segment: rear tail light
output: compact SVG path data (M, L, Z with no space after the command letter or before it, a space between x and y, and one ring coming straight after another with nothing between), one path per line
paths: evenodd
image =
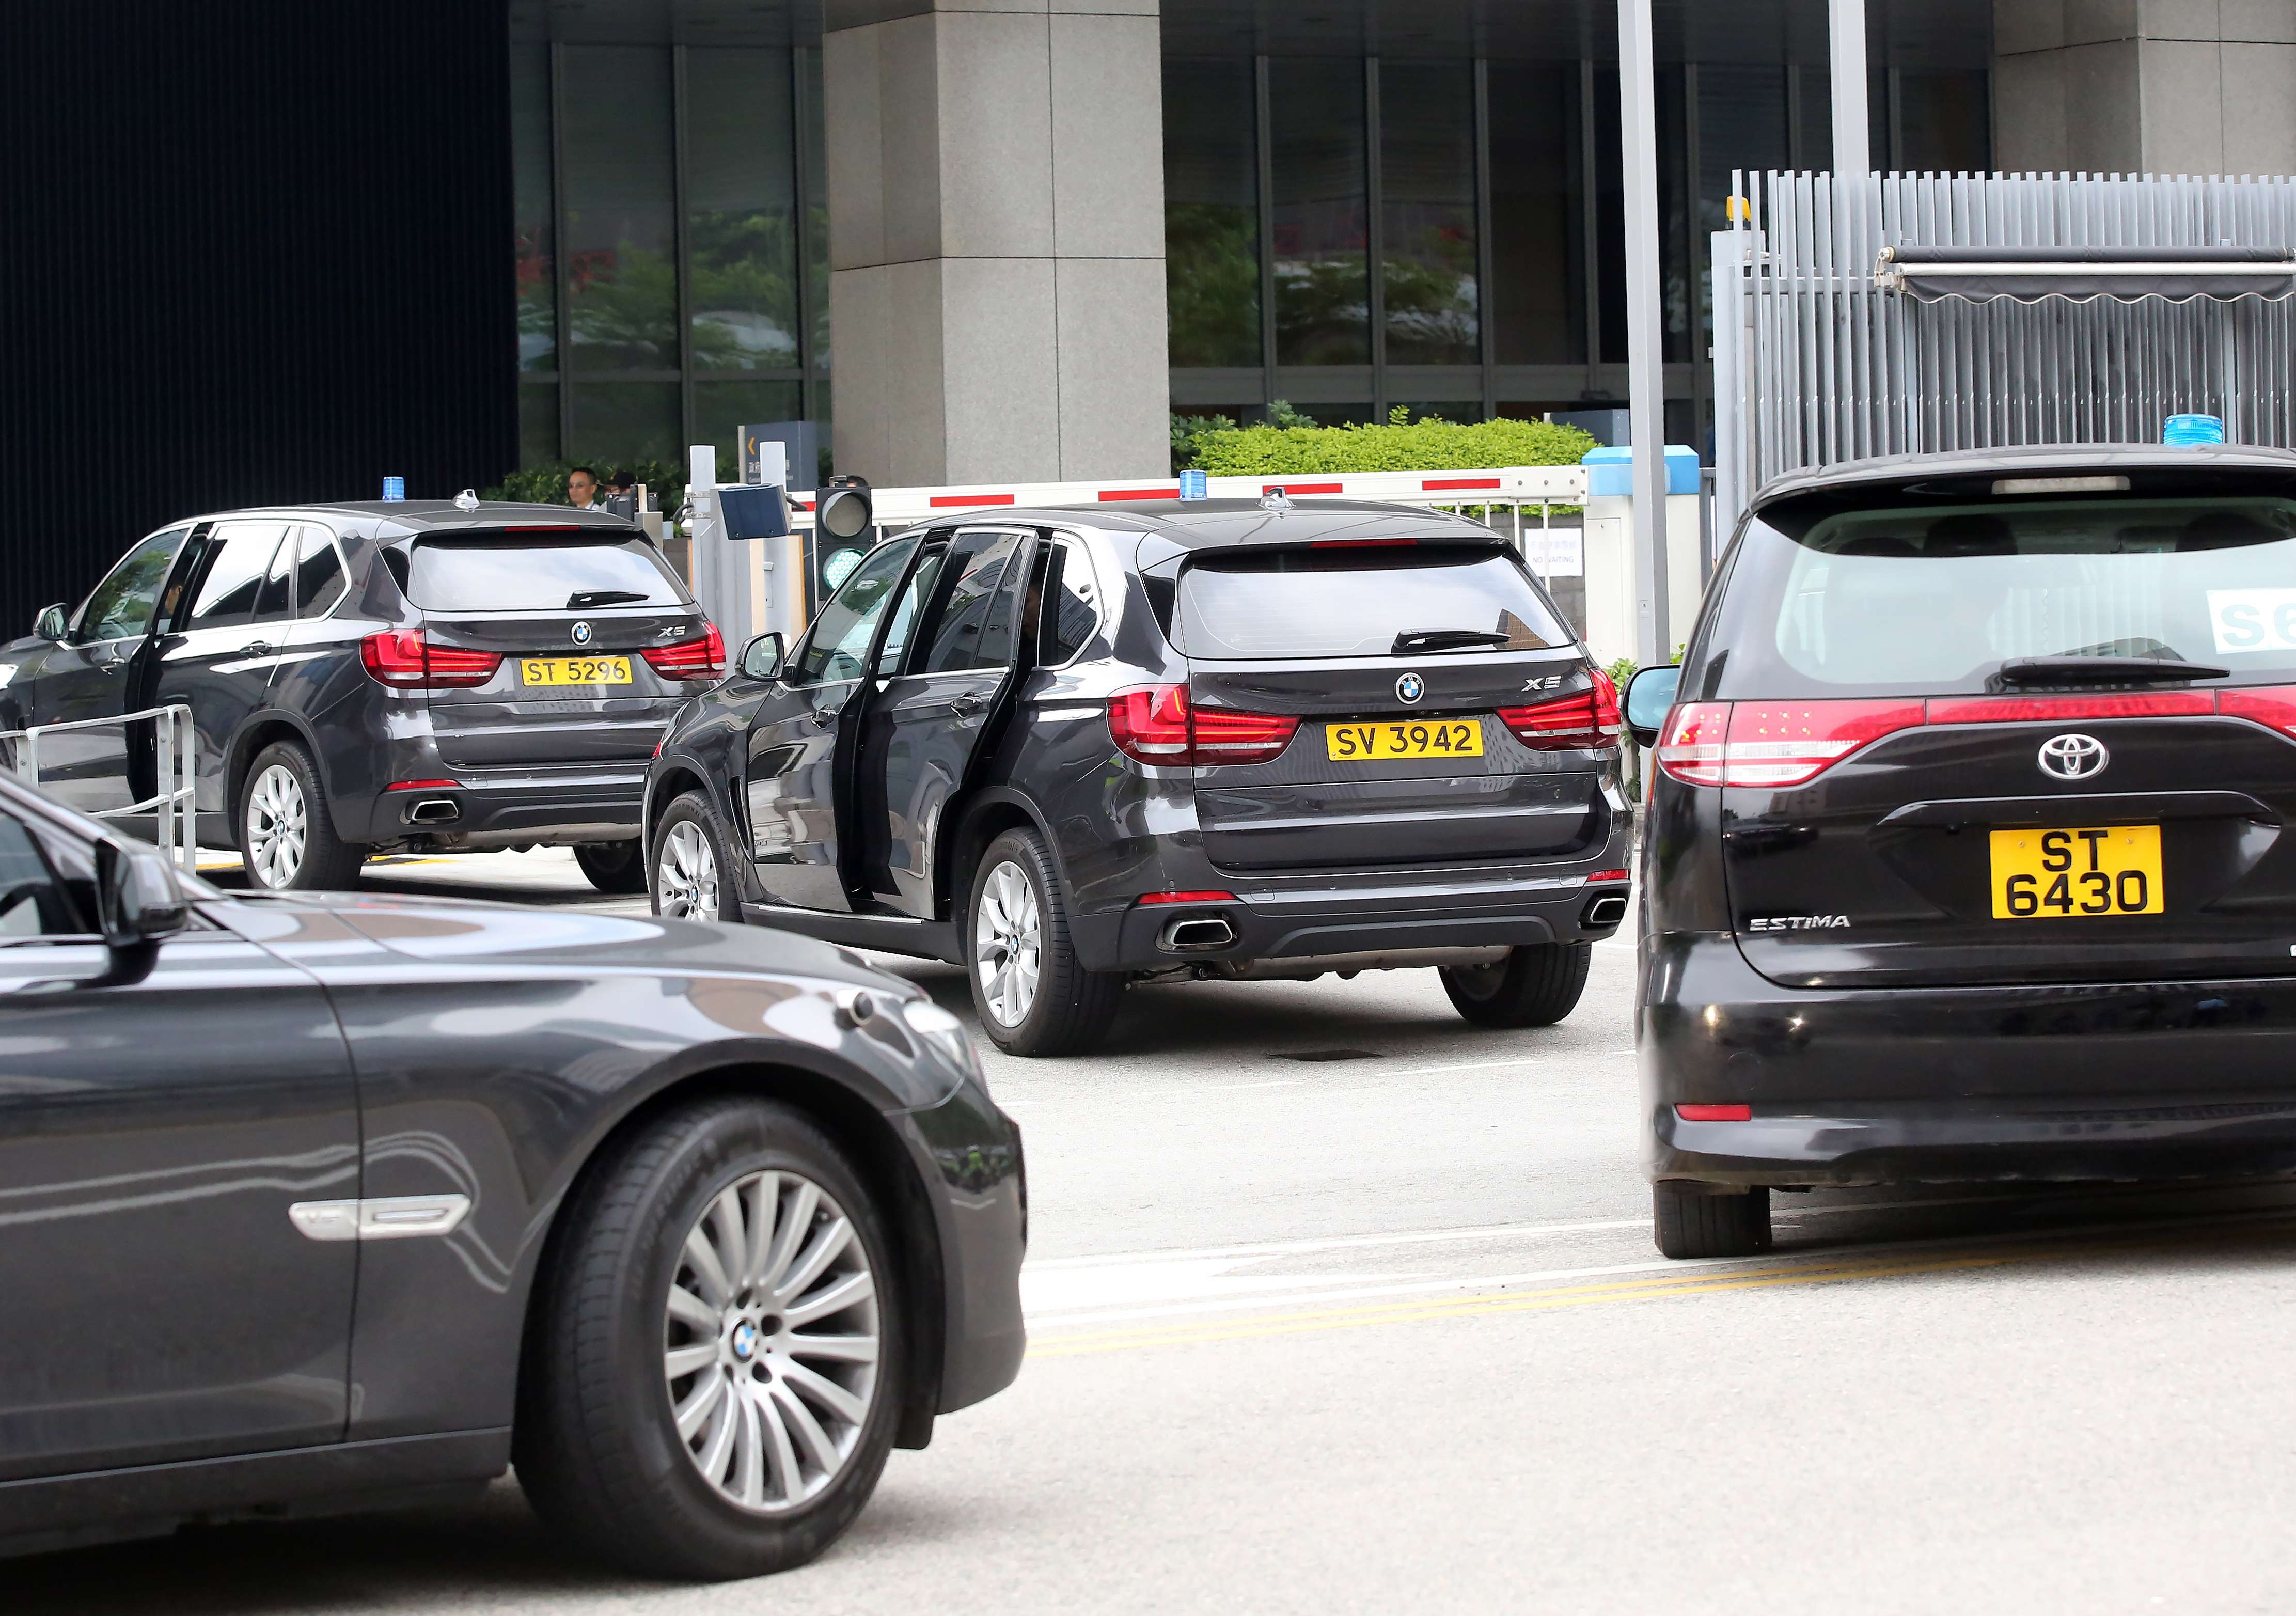
M1168 685L1125 692L1110 700L1109 727L1119 751L1146 764L1172 767L1267 762L1279 756L1287 748L1300 721L1296 716L1259 714L1193 707L1185 685Z
M2296 686L2060 696L1980 696L1883 700L1685 703L1670 710L1655 751L1659 769L1682 783L1777 789L1806 784L1838 761L1886 735L1913 727L2010 723L2060 723L2094 719L2224 716L2246 719L2284 734L2296 734Z
M503 661L502 653L442 646L428 642L421 629L380 631L361 639L361 657L370 675L381 684L405 689L478 686L491 681Z
M1531 706L1498 709L1497 716L1522 744L1535 750L1600 750L1617 746L1621 726L1616 687L1610 677L1599 669L1590 669L1594 682L1591 688Z
M715 624L705 621L701 636L665 645L641 649L640 655L659 674L676 679L714 679L723 676L726 665L726 647L720 632Z

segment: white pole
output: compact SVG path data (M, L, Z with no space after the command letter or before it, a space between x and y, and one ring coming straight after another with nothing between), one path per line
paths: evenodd
M1643 666L1662 666L1668 659L1667 631L1663 365L1655 94L1651 0L1619 0L1628 348L1628 366L1636 612L1636 661Z
M1828 0L1833 141L1833 172L1838 176L1863 176L1874 171L1870 160L1866 0Z

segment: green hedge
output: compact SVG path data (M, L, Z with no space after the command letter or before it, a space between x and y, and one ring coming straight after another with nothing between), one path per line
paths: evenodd
M1257 475L1403 470L1422 471L1490 469L1508 466L1578 464L1596 440L1576 428L1539 421L1500 418L1477 423L1451 422L1433 416L1412 422L1399 406L1387 424L1316 426L1281 403L1271 409L1275 422L1242 428L1224 417L1174 417L1174 469L1200 468L1212 475Z
M556 462L535 465L510 473L502 482L480 491L481 497L489 500L562 504L567 503L567 476L576 463ZM675 514L684 502L686 476L685 471L670 463L655 460L618 462L600 460L586 462L603 482L618 472L644 485L654 496L656 505L667 514Z

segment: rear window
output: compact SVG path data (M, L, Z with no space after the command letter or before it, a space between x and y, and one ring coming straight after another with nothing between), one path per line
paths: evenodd
M2068 656L2178 660L2226 669L2234 680L2284 677L2296 669L2296 501L2236 496L2070 500L1838 511L1800 522L1790 510L1750 521L1706 640L1705 669L1687 681L1710 697L1972 693L1993 687L2005 660Z
M1444 645L1444 653L1552 648L1575 644L1516 560L1487 550L1402 546L1242 552L1196 558L1181 575L1175 622L1177 647L1188 656L1225 661L1393 655L1398 636L1462 631L1490 636L1488 644Z
M558 611L686 603L686 593L652 547L638 540L608 543L502 535L420 540L414 546L403 587L413 604L430 611Z

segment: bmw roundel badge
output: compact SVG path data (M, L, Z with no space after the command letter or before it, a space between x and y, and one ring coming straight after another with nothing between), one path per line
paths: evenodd
M1405 704L1416 704L1423 698L1424 685L1422 677L1417 672L1406 672L1398 678L1395 687L1398 699Z
M593 637L592 625L586 620L578 620L571 627L571 636L574 643L578 645L587 645Z

